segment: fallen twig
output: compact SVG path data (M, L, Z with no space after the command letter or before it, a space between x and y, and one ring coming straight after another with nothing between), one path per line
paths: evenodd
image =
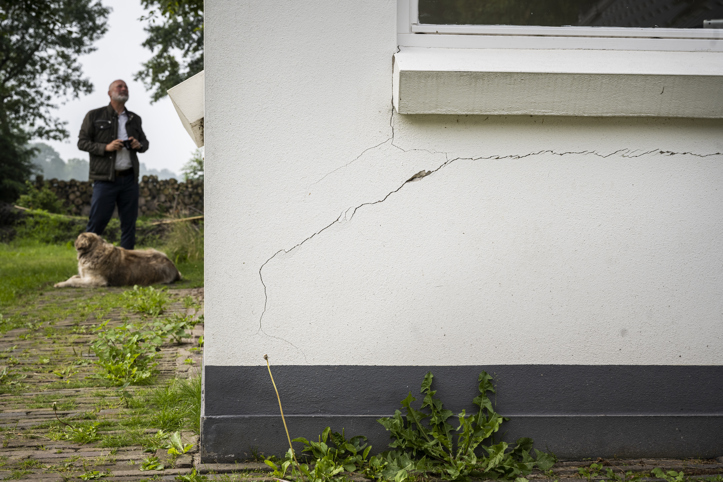
M205 217L202 215L198 216L190 217L185 218L173 219L158 221L150 223L152 225L169 224L174 223L202 219Z

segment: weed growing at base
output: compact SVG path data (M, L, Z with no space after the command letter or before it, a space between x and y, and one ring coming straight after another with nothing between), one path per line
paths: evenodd
M397 450L398 458L409 456L416 462L401 468L407 471L424 471L433 473L446 480L459 480L473 474L481 477L512 480L527 475L536 467L544 471L554 465L554 457L536 449L534 458L531 453L533 442L531 438L519 438L514 445L503 442L485 445L486 441L491 442L506 418L496 413L487 394L495 392L491 376L483 371L478 378L480 394L472 402L479 407L477 414L467 416L464 410L458 415L459 425L455 430L447 421L454 415L451 411L443 408L442 402L434 397L436 393L431 387L433 379L431 372L426 374L420 392L425 395L420 410L413 409L412 404L416 399L410 394L401 402L406 412L404 418L398 409L393 417L378 420L387 429L395 440L389 446ZM487 452L486 456L476 454L478 446ZM388 471L381 471L388 476Z
M447 422L455 414L444 408L442 402L435 398L436 391L431 390L433 374L427 373L422 383L421 393L425 395L420 410L411 405L416 400L411 393L401 402L405 412L404 416L398 409L393 417L386 417L378 420L390 433L395 440L389 445L393 450L368 458L371 447L365 443L366 437L358 436L348 439L326 427L317 443L300 437L293 440L304 444L303 453L308 453L310 463L296 464L291 448L283 459L272 457L264 460L274 471L274 477L283 478L287 475L307 477L311 482L325 482L341 478L344 472L360 472L373 480L402 482L415 480L428 474L450 481L466 480L471 476L490 479L521 480L536 468L545 471L554 466L554 456L535 449L535 457L531 453L533 442L530 438L521 438L513 445L503 442L492 444L493 438L506 418L496 413L487 394L495 392L491 377L484 371L478 377L480 394L472 401L480 408L475 415L467 415L464 410L456 416L460 425L455 429ZM484 449L484 456L478 448Z

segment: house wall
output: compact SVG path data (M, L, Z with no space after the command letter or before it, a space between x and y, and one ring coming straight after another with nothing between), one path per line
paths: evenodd
M532 436L538 448L554 451L559 457L626 456L716 456L723 451L723 249L723 121L697 119L399 115L392 110L392 57L396 50L396 2L378 0L356 3L321 0L308 2L207 0L206 4L206 111L205 116L206 318L202 455L205 460L240 460L250 456L252 446L267 454L285 452L286 439L263 355L268 355L292 436L315 437L325 427L368 436L376 451L384 450L390 438L375 419L392 414L410 390L417 395L424 372L433 371L439 395L451 410L471 409L479 371L488 370L498 381L497 410L510 418L505 437Z

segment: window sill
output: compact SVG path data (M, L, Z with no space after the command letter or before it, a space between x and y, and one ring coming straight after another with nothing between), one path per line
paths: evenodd
M625 51L597 50L542 50L426 48L408 47L395 54L393 80L394 106L400 114L608 116L629 116L723 118L723 52Z

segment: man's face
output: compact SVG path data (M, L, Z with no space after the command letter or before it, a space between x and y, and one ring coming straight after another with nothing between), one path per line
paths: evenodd
M117 102L126 102L129 97L128 88L125 82L120 79L112 84L108 93L111 99Z

